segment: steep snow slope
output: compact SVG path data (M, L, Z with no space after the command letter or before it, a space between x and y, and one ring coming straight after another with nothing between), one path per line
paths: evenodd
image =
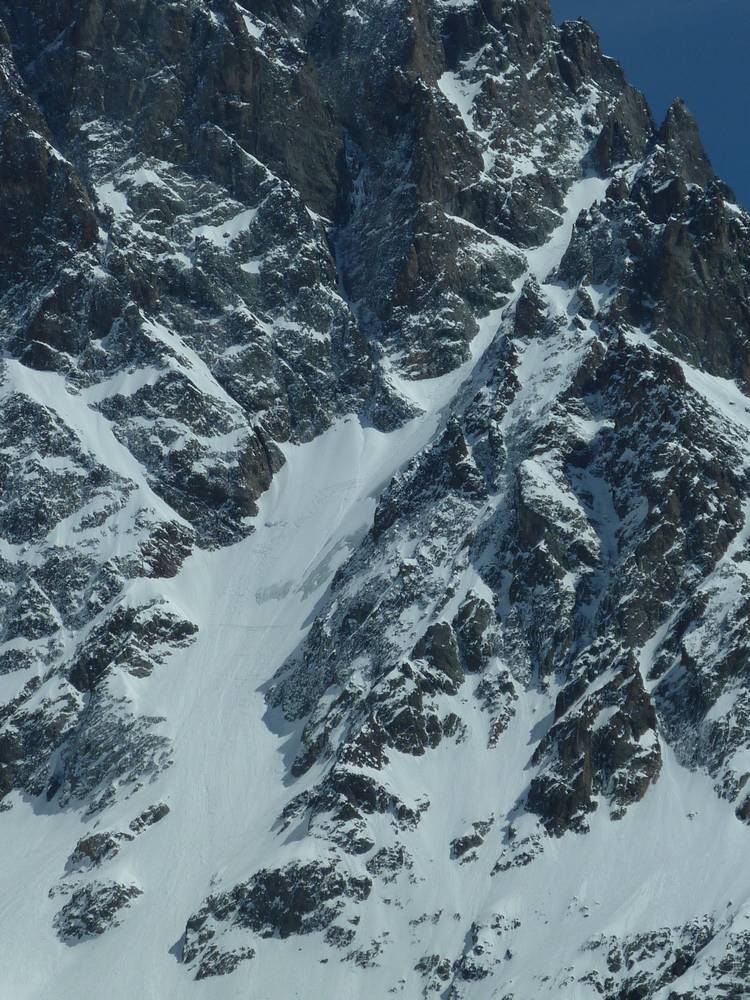
M58 941L52 923L60 898L48 886L63 887L68 849L86 829L78 813L51 810L39 820L37 808L20 800L4 821L9 852L3 865L0 907L5 945L16 956L3 987L8 997L65 996L97 990L106 979L113 996L167 997L184 995L185 981L177 962L186 913L211 887L240 877L248 869L273 858L278 847L274 824L288 799L285 762L294 733L283 731L280 719L269 719L262 690L306 633L317 603L337 569L371 524L377 495L396 471L430 442L453 395L473 365L469 363L450 375L418 384L421 415L389 435L364 426L354 417L347 418L307 445L285 447L286 463L261 500L254 534L236 546L191 555L173 581L143 581L128 594L134 605L165 599L199 628L199 639L173 663L149 679L127 683L120 694L136 704L138 714L160 717L172 741L175 764L161 779L144 787L107 814L107 827L127 829L131 820L156 800L168 803L169 817L109 865L108 877L144 889L137 918L113 933L95 961L81 968L78 949ZM65 390L53 391L54 376L36 376L46 400L90 444L97 438L97 421L85 405L76 412ZM326 974L315 987L303 962L297 972L297 990L322 990ZM276 996L292 987L281 984L276 970L258 995ZM217 996L237 996L238 984L217 982ZM118 446L104 434L103 450L111 463ZM43 941L37 938L40 918L47 924ZM22 390L36 391L31 372ZM487 323L485 347L496 330Z
M265 688L306 634L333 577L371 526L378 496L391 478L432 441L456 400L478 374L504 316L493 314L472 346L475 358L447 376L415 383L390 376L423 412L396 431L385 433L346 417L309 444L284 446L285 463L260 501L253 534L233 546L189 556L173 580L140 580L129 592L134 606L162 599L199 628L198 639L149 677L124 681L120 695L135 703L137 714L162 718L160 729L171 738L173 766L106 812L106 823L18 798L2 820L6 837L0 912L5 947L14 958L6 970L1 995L15 998L94 996L106 981L108 994L118 999L251 996L316 998L327 992L349 996L421 995L427 971L441 984L440 963L414 968L424 956L449 956L462 967L466 996L486 996L488 975L509 994L590 997L597 974L605 979L611 945L650 930L711 923L711 948L723 957L729 934L746 931L750 915L750 878L742 875L749 831L736 820L731 805L716 798L707 775L687 772L667 746L655 789L614 826L602 809L583 838L573 833L547 845L533 864L497 872L498 850L466 864L451 856L451 843L471 832L474 820L514 814L534 746L550 725L557 690L520 692L512 720L496 744L488 747L482 707L469 696L462 697L466 734L420 759L395 754L386 778L406 801L430 801L420 825L400 838L410 865L374 888L343 961L314 934L309 938L256 940L256 956L230 975L192 983L179 963L187 915L204 895L234 886L251 871L288 862L321 861L331 850L304 836L304 823L280 834L277 820L290 801L289 764L299 750L299 729L266 705ZM94 884L105 878L142 891L118 916L120 923L96 942L62 942L53 923L67 887ZM72 845L89 829L127 830L132 820L155 802L168 804L169 814L123 847L101 870L76 875L65 869ZM567 248L572 221L602 195L604 183L595 179L579 183L568 197L568 216L545 248L529 253L529 271L542 283ZM522 387L541 377L543 389L519 405L541 412L559 393L557 378L544 378L545 363L564 370L573 364L563 344L518 364ZM745 397L729 383L682 367L717 416L747 425ZM28 375L24 392L44 384L47 402L91 444L97 439L95 419L52 386L53 377ZM554 310L560 308L561 289L542 284ZM654 969L664 960L652 943ZM388 840L386 820L375 836ZM346 916L361 916L354 904Z
M108 826L124 827L154 800L170 803L171 815L113 863L112 877L149 888L140 918L111 938L111 945L82 977L77 950L57 941L50 920L60 900L46 900L49 934L21 959L21 950L33 941L46 885L64 880L67 848L84 830L80 816L58 812L37 823L33 810L22 804L7 816L8 846L18 854L3 864L2 910L18 977L4 982L8 996L35 996L51 990L61 997L86 988L93 990L118 967L126 974L114 977L109 987L130 998L135 991L153 997L180 996L185 984L169 947L181 938L186 914L217 878L239 877L250 856L256 860L273 854L273 821L285 803L284 738L264 724L265 706L261 688L299 641L317 601L346 552L372 519L375 492L404 459L428 440L435 421L421 420L390 436L364 428L350 417L308 445L289 449L288 462L263 499L255 534L230 549L193 555L173 582L145 588L138 598L165 597L200 626L200 638L184 656L145 683L135 682L122 694L136 699L140 712L163 716L174 745L175 764L162 783L150 784L108 815ZM40 836L36 846L28 839L32 830ZM45 962L32 954L41 946Z
M268 715L262 689L306 632L316 605L334 573L371 523L377 493L392 474L431 438L441 415L433 410L390 435L364 428L351 417L308 444L287 448L287 463L261 501L256 533L231 548L191 556L173 582L144 583L142 597L164 596L200 628L200 639L149 679L133 681L123 695L136 699L141 713L162 715L174 746L174 767L107 813L107 829L122 829L153 801L167 802L171 813L107 864L107 877L143 890L118 926L98 941L69 946L55 937L52 921L61 899L47 888L62 889L69 846L87 829L77 812L40 809L21 800L4 818L4 858L0 913L7 956L1 995L16 998L94 996L104 983L112 998L231 997L318 997L327 990L353 997L385 996L391 988L415 997L422 981L412 969L416 952L462 956L467 926L497 918L481 932L491 964L502 962L501 982L517 995L593 996L588 986L573 983L578 973L601 965L607 936L621 940L645 928L677 927L715 912L719 944L732 929L745 930L750 917L750 878L743 875L748 832L713 792L708 777L687 772L668 751L655 791L615 825L599 814L585 839L571 834L548 846L534 865L491 877L496 857L488 854L479 864L458 866L449 856L449 846L479 814L509 812L521 791L530 754L529 733L545 727L554 702L551 694L526 694L497 746L488 750L481 721L460 746L447 745L419 762L393 760L390 781L432 801L426 822L403 842L416 862L407 877L381 889L358 927L358 937L384 942L384 960L366 974L354 975L352 965L324 958L317 935L290 950L277 941L262 942L257 958L229 977L190 984L177 960L186 916L196 899L284 856L295 860L320 857L321 848L296 832L280 840L274 826L289 797L286 761L295 754L296 730ZM470 995L486 996L481 981ZM436 384L435 398L449 394Z

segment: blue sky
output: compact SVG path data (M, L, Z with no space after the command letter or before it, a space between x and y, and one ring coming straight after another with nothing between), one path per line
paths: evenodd
M622 63L631 82L645 93L658 120L675 96L683 96L698 120L707 150L717 172L735 191L746 207L750 207L750 0L581 0L549 0L558 20L585 16L600 33L605 51Z

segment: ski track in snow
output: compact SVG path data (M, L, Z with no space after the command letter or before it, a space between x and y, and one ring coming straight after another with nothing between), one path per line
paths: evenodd
M591 834L550 840L532 866L489 876L501 848L484 850L477 863L462 866L449 859L448 844L475 820L510 811L523 788L533 746L530 735L551 711L552 695L522 692L514 719L495 750L486 749L484 724L471 728L465 744L442 746L421 758L393 756L387 774L403 795L429 796L432 806L418 827L400 838L417 860L420 882L399 910L379 899L377 885L362 915L373 935L389 927L392 941L381 967L361 973L330 951L328 964L320 964L320 936L263 942L258 956L231 975L196 983L176 958L186 919L214 888L228 888L265 866L322 852L321 841L310 838L284 846L272 826L293 793L286 782L292 728L267 719L262 688L307 633L317 603L357 539L371 524L377 495L396 471L432 440L448 407L494 340L505 309L482 319L470 362L448 375L414 384L389 371L388 377L423 413L397 431L386 435L347 417L307 446L285 446L287 462L261 500L254 535L221 551L194 553L174 580L136 580L132 599L165 597L201 628L196 642L143 679L126 680L127 692L141 714L163 715L174 744L174 764L154 782L103 814L101 829L123 829L145 806L164 800L172 812L109 862L104 877L138 884L144 891L116 927L99 939L68 947L56 938L51 921L62 903L47 893L63 876L66 855L92 823L71 810L59 812L13 797L14 809L0 816L4 856L0 877L0 922L4 951L15 958L3 968L0 1000L64 1000L105 995L111 1000L227 1000L245 996L258 1000L379 999L402 976L410 983L403 996L421 996L408 920L439 909L461 909L461 923L442 919L423 952L459 955L468 921L499 912L524 923L507 988L527 998L543 992L536 976L556 976L594 932L621 935L648 927L675 925L713 909L733 920L749 910L750 875L735 865L747 845L747 830L715 795L708 776L685 772L666 745L658 786L614 824L603 806L591 819ZM14 366L15 387L53 407L94 453L121 474L137 481L157 511L175 516L144 484L141 469L84 397L71 397L48 376ZM553 309L565 310L571 292L547 282L567 246L578 213L603 195L606 183L593 177L573 186L563 223L544 247L528 252L529 272L540 281ZM565 367L548 381L539 345L528 344L521 363L521 406L544 407L556 394ZM564 988L565 1000L589 1000L591 989L581 983ZM738 401L726 385L716 404L736 417ZM480 714L467 696L464 717ZM373 832L388 819L374 816ZM696 872L694 858L709 860Z

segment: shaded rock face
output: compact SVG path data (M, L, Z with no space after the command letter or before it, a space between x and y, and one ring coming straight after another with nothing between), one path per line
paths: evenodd
M560 834L569 829L585 829L585 814L597 807L593 796L598 793L610 800L613 819L622 816L627 806L643 797L650 783L658 778L661 766L656 714L653 703L644 689L641 675L632 669L623 673L584 700L576 710L568 708L552 727L537 747L533 760L542 766L530 784L527 807L541 817L549 832ZM570 688L564 689L558 697L558 706L581 692L581 684L575 680Z
M110 928L118 926L122 909L128 909L132 900L141 895L141 891L136 885L123 885L114 882L110 883L93 882L74 892L55 918L55 924L59 938L67 942L78 941L101 935Z
M130 842L148 828L163 819L169 814L170 810L166 803L159 803L148 807L130 823L127 831L111 830L90 832L79 839L66 864L66 872L84 872L101 866L115 857Z
M730 935L723 943L718 957L710 955L713 947L721 937L721 930L708 915L678 927L661 928L647 933L626 936L622 941L602 936L591 939L586 948L594 954L606 952L606 971L589 973L589 980L603 997L637 996L648 997L656 995L658 990L668 988L673 996L692 1000L716 978L720 978L722 990L726 996L741 995L748 970L748 940L746 934ZM682 989L679 984L689 976L695 988ZM653 970L648 975L640 967L645 959Z
M735 211L730 190L714 176L697 139L696 125L685 109L671 110L667 120L676 122L669 130L666 125L656 137L632 187L627 181L614 181L605 200L577 223L574 238L560 268L566 280L603 284L615 281L619 290L609 306L610 321L647 328L667 349L711 373L747 383L750 348L748 344L748 232L742 216ZM690 167L690 154L705 166ZM704 177L702 185L691 178L695 176Z
M310 934L328 928L342 912L349 901L356 903L368 899L372 884L369 878L349 879L333 865L318 862L305 865L292 865L280 870L258 872L249 883L235 886L229 893L209 898L204 907L188 919L181 960L197 967L196 975L198 979L231 971L238 962L254 957L252 950L221 952L219 945L227 924L252 931L261 938L277 936L283 939L293 936Z
M741 996L748 979L747 902L717 876L643 902L640 882L662 878L661 840L678 843L665 879L684 887L690 868L740 855L750 818L748 645L750 606L750 220L710 166L690 111L678 100L660 125L583 20L556 27L546 0L310 0L297 4L259 0L0 0L0 809L84 819L55 858L48 933L93 950L106 931L170 955L164 1000L183 999L192 982L245 971L270 993L519 999L542 995L671 1000ZM354 470L337 465L337 434L354 424L361 435ZM293 469L316 454L295 504L285 506ZM162 895L184 937L163 942ZM271 545L268 532L291 526L303 533ZM588 869L611 879L593 900ZM296 956L310 980L290 979Z

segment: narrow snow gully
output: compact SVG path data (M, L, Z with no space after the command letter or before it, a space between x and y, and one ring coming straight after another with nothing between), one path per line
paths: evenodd
M372 522L377 496L397 470L430 442L441 423L440 409L470 372L473 361L435 385L434 405L398 430L387 435L347 417L309 444L284 448L287 461L260 502L255 533L234 546L212 552L196 551L173 580L141 579L133 583L132 600L163 598L200 627L196 642L147 678L129 684L127 693L139 715L163 718L163 730L173 740L173 765L157 779L111 807L98 819L100 828L123 829L146 807L161 800L170 806L169 816L109 863L108 876L138 886L143 892L124 926L97 940L95 960L81 964L74 950L57 939L52 924L60 900L48 897L48 888L64 877L66 857L91 823L72 811L52 813L40 823L30 804L19 800L4 819L10 855L5 870L14 873L0 906L14 912L12 940L5 944L23 954L35 937L43 936L42 951L14 964L24 977L4 984L13 1000L36 997L54 980L58 997L97 994L105 970L121 967L123 942L148 972L141 996L160 1000L178 995L185 975L177 963L186 918L217 883L229 885L263 866L279 849L272 826L288 797L286 732L265 725L266 707L262 689L306 634L318 603L334 574ZM132 1000L133 978L109 982L112 1000ZM216 996L236 996L236 987L216 981Z
M229 886L273 860L280 848L272 828L289 795L285 781L296 732L264 721L267 710L262 689L304 637L332 577L371 525L377 497L398 469L427 446L443 426L448 410L477 370L503 322L515 307L516 294L505 307L483 318L466 364L442 377L412 383L387 370L394 387L422 412L389 435L346 417L308 445L284 447L286 462L260 501L255 533L236 545L219 550L194 552L173 580L140 579L131 583L131 600L165 599L200 628L196 642L146 678L127 684L126 694L139 715L163 718L162 731L173 740L173 764L160 777L104 811L96 825L103 829L124 829L141 810L160 800L170 805L169 816L108 863L108 877L138 886L143 892L121 926L96 941L91 960L81 964L74 949L58 940L52 923L60 901L48 895L49 885L61 884L69 851L93 823L73 811L52 812L40 822L31 805L20 800L4 819L9 856L5 870L13 873L0 905L14 915L8 948L22 955L34 944L34 953L15 963L4 986L12 1000L36 998L54 982L58 997L97 994L106 971L122 967L124 946L149 975L138 976L144 1000L164 1000L181 994L185 976L178 962L186 917L214 886ZM573 187L563 222L545 248L529 253L529 271L543 279L558 262L580 208L600 194L601 182L583 181ZM108 978L111 1000L132 1000L134 978ZM236 996L236 983L214 980L212 997Z

